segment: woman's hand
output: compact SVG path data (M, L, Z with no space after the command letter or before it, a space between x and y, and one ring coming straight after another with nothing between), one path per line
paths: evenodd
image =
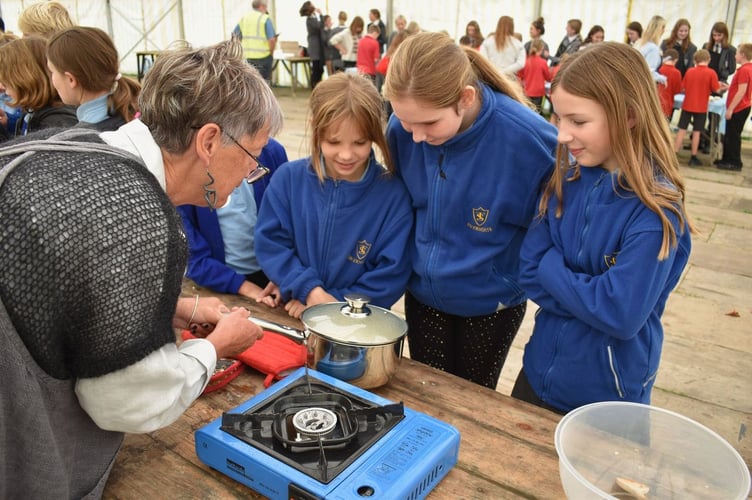
M202 298L196 296L192 297L179 297L176 312L173 318L173 327L178 328L190 329L194 335L201 336L205 336L213 330L214 326L230 310L218 297L206 297Z
M224 314L217 323L211 334L206 337L214 346L217 354L217 358L230 357L234 356L244 351L254 344L255 341L263 337L263 330L257 325L249 320L250 313L246 308L240 307L234 307L232 312Z
M270 281L262 291L257 295L256 300L258 302L266 305L273 308L278 307L282 302L281 297L281 293L278 285L271 281Z

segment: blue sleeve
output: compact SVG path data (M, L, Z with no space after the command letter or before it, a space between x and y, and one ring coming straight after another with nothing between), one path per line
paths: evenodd
M204 208L187 205L176 207L183 221L184 230L189 244L189 255L186 273L187 277L193 280L198 284L220 293L229 293L236 294L246 277L226 266L224 262L215 255L209 242L216 241L220 246L222 243L218 220L216 224L216 234L210 235L202 233L199 214ZM216 213L210 215L216 219ZM206 233L208 228L203 229Z
M547 216L534 220L527 232L523 242L520 254L520 266L519 283L526 293L528 298L547 311L560 316L572 316L569 312L564 309L543 286L539 274L539 267L542 257L555 246L553 242Z
M639 232L627 233L614 264L604 273L594 276L574 271L568 267L562 254L557 248L552 247L541 257L537 274L541 287L566 310L583 322L608 335L623 339L632 338L646 323L649 315L654 311L660 297L666 292L665 288L677 253L674 248L665 260L659 261L657 257L662 243L663 231L651 229Z
M265 28L266 40L270 40L275 37L276 34L274 28L273 24L270 18L267 18L267 20L265 24Z
M288 161L288 159L285 148L277 140L270 138L267 144L262 150L259 159L263 165L270 169L269 175L263 177L253 184L254 194L254 198L256 202L257 209L261 209L260 208L264 193L270 182L274 174L280 166Z
M290 195L286 193L294 173L300 173L300 170L291 168L291 164L287 164L279 169L265 194L260 208L255 231L255 250L258 261L268 278L279 286L283 301L288 301L293 298L305 303L308 294L316 287L325 285L315 271L302 263L296 252L296 243L293 230L294 226ZM306 182L299 178L297 182Z

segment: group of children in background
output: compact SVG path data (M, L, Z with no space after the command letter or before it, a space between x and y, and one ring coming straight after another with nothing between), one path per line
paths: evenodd
M718 96L731 88L726 80L734 74L737 64L742 68L750 61L750 54L740 46L738 51L729 44L728 28L724 22L718 22L713 25L709 39L700 50L690 41L689 33L690 25L686 19L678 19L667 40L660 41L666 22L661 16L654 16L649 22L644 35L641 23L633 22L627 26L625 43L639 47L648 60L657 82L663 113L670 122L673 116L676 94L684 94L675 140L675 152L680 151L690 122L692 127L689 166L702 166L703 162L697 156L699 149L709 153L710 128L718 126L708 123L708 100L710 96ZM550 100L546 103L547 90L560 64L569 56L603 41L604 30L599 24L592 27L585 40L580 39L581 20L571 18L567 23L567 32L555 55L551 54L547 45L541 38L545 31L543 18L538 18L530 25L530 40L524 44L525 51L524 68L513 74L522 86L527 97L542 115L546 104L553 123L555 115ZM746 90L750 84L748 70L744 69L737 77L733 95L729 92L724 118L731 121L723 136L723 156L713 162L718 169L739 171L742 166L739 150L742 130L747 117L733 116L750 108ZM466 28L466 34L460 38L459 43L483 51L490 39L497 38L495 33L484 40L477 21L470 21ZM496 27L513 26L511 18L503 15ZM656 62L647 56L645 47L654 47ZM731 105L734 96L739 96L739 101ZM521 40L519 32L511 35Z
M423 32L403 37L399 50L387 53L383 97L369 79L349 73L334 74L316 85L310 99L310 156L289 163L282 147L272 139L256 162L271 172L255 190L243 183L237 206L181 208L192 252L187 275L219 291L240 293L298 318L309 305L342 300L347 292L370 295L376 305L389 308L404 294L412 358L495 389L508 351L521 324L529 297L540 308L512 395L561 413L600 399L648 403L660 360L663 332L660 315L687 262L693 228L685 209L685 191L667 119L666 101L660 101L650 70L640 53L622 42L594 43L584 50L557 53L556 70L549 69L541 19L522 73L525 89L504 76L475 48L477 39L464 48L442 33ZM109 44L95 28L68 27L44 41L11 41L0 49L0 79L16 103L24 103L20 88L7 68L15 46L37 45L35 56L52 74L50 100L39 106L77 105L77 122L93 127L112 118L128 122L137 111L136 88L112 64ZM741 66L728 89L727 134L749 114L752 44L741 44L736 57ZM699 81L712 93L723 88L706 67L708 52L700 49L682 84L689 93ZM102 47L101 58L93 68L77 68L57 47ZM692 108L693 96L688 94L679 124L702 128L703 109ZM548 81L557 129L539 115ZM254 264L229 249L253 245ZM669 48L664 63L668 81L674 56ZM254 213L254 221L238 223L245 207ZM724 157L733 162L734 147L724 148ZM384 98L394 109L387 124ZM231 274L223 269L242 261ZM342 35L343 47L354 35ZM530 108L525 93L539 109Z
M726 104L723 118L727 121L723 137L722 157L713 162L721 170L739 171L742 167L741 154L741 134L752 104L749 95L752 84L752 44L742 44L736 49L735 62L740 66L734 74L730 85L719 80L717 73L709 67L711 56L709 50L701 49L694 53L694 67L688 68L683 78L675 65L679 54L673 49L667 50L660 71L666 78L666 83L658 87L661 96L663 112L669 122L673 114L674 96L683 91L684 95L674 147L676 153L682 149L684 137L691 121L692 127L689 166L703 166L702 162L697 156L700 146L701 136L705 131L710 97L727 91Z

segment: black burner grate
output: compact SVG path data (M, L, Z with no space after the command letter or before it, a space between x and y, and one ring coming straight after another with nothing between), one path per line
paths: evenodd
M222 418L222 430L230 434L309 476L325 484L330 482L390 430L395 425L405 417L403 403L381 406L356 396L317 379L303 377L279 393L242 413L225 413ZM310 408L323 408L334 413L338 419L335 426L328 434L317 436L301 435L293 424L293 418L298 412Z

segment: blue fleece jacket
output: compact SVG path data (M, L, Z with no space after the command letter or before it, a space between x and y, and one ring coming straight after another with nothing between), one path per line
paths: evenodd
M548 404L565 411L593 402L611 400L649 403L662 349L663 331L660 320L668 295L676 285L687 262L691 246L689 231L680 234L678 218L669 212L665 211L678 235L678 247L673 249L665 260L657 259L664 234L659 217L630 192L618 187L616 174L597 167L581 168L580 180L563 183L563 215L559 218L555 217L557 200L551 197L546 215L536 221L527 234L521 252L522 265L520 281L530 298L539 305L532 336L525 348L523 369L532 387L540 398Z
M490 314L501 308L515 306L525 301L525 295L518 283L519 251L525 233L534 216L540 187L550 174L554 161L556 130L535 112L505 95L484 87L482 94L482 109L471 127L439 146L413 142L411 134L404 129L395 115L391 117L387 132L391 151L398 172L408 189L416 216L416 229L411 244L412 273L408 286L409 291L422 303L444 312L465 317Z
M236 294L245 280L245 276L236 272L225 264L225 255L224 244L216 211L207 208L188 205L176 207L182 218L185 232L189 245L189 255L186 276L200 285L221 293ZM270 169L270 173L253 184L254 194L257 207L260 206L265 190L278 166L287 162L287 155L283 146L271 137L259 157L262 164Z
M361 293L369 296L374 305L390 308L404 292L410 268L407 249L413 223L407 192L399 178L388 176L372 155L364 178L357 182L336 181L326 178L322 184L311 167L309 158L293 161L281 166L272 180L262 203L255 234L257 257L266 275L281 288L282 300L296 299L304 303L313 288L320 286L341 301L347 293Z

